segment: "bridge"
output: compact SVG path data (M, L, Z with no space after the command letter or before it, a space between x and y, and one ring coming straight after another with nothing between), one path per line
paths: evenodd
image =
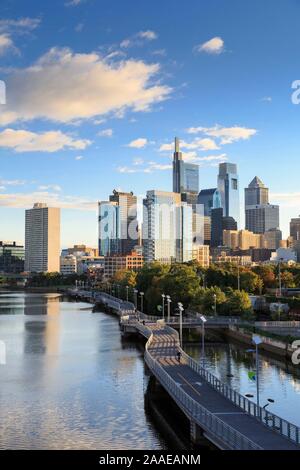
M190 434L192 442L196 444L205 437L220 449L227 450L300 450L300 428L257 405L221 381L190 357L181 349L178 334L176 330L161 320L156 321L136 311L133 304L104 293L93 293L84 291L68 292L86 300L102 303L119 315L122 332L137 332L147 339L144 358L148 367L155 378L172 398L188 419L190 423ZM178 352L182 353L180 363L178 359Z

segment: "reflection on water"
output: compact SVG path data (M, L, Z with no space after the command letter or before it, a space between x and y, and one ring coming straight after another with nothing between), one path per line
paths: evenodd
M7 366L0 366L1 385L0 390L0 448L63 449L79 448L84 449L156 449L167 448L165 443L144 411L144 394L148 379L144 374L143 351L138 349L135 344L122 341L117 320L111 316L86 310L87 304L65 302L56 294L45 294L1 293L0 298L0 339L7 343Z
M268 398L274 399L275 403L268 406L269 410L295 424L300 426L300 367L292 366L291 362L287 362L283 359L274 359L268 356L260 354L260 366L259 370L260 382L260 401L262 406L266 404ZM256 401L256 383L250 380L248 376L248 371L255 371L255 355L247 351L250 347L233 344L224 344L220 343L211 345L207 342L206 349L206 367L215 375L233 388L237 390L243 395L250 393L255 397L250 400ZM201 346L185 346L185 351L195 359L200 361L201 355Z

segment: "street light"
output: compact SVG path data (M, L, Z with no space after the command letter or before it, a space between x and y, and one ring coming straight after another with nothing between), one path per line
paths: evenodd
M240 292L240 257L238 257L237 271L238 273L238 289Z
M214 311L216 317L217 314L217 296L214 292L213 296L214 298Z
M144 292L140 292L141 302L141 311L143 314L143 300Z
M258 414L259 412L259 408L260 404L259 397L259 354L258 347L262 342L262 341L261 337L257 335L253 335L252 340L252 341L255 345L256 361L256 380L257 396L257 400Z
M205 323L207 320L205 316L203 315L201 315L200 318L202 322L202 366L204 369L205 357L205 346L204 342L205 334Z
M128 303L128 293L129 287L130 286L126 285L126 299Z
M168 304L167 307L167 321L170 322L170 305L172 301L171 300L170 296L168 295L166 296L167 304Z
M137 307L137 298L138 290L136 289L133 290L134 294L134 303L136 309Z
M165 294L160 295L162 296L162 314L164 320L165 310L165 296L166 298Z
M179 313L180 317L180 346L182 349L182 314L184 310L183 305L182 303L178 302Z

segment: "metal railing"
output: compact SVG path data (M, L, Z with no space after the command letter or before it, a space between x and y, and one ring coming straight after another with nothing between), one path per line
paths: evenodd
M228 445L233 448L250 449L258 448L260 447L221 420L204 408L183 391L149 352L149 346L151 346L153 339L153 334L150 328L139 322L137 318L134 318L132 323L145 337L149 338L146 344L145 357L146 362L151 369L168 388L169 393L175 398L182 401L187 410L195 410L196 416L195 420L199 419L199 423L205 428L210 425L209 432L213 432L216 436L223 437L218 434L221 429L227 432ZM284 437L299 445L300 443L300 428L295 425L257 405L223 382L204 368L181 349L182 356L190 367L214 389L234 404L267 427ZM163 327L166 332L176 338L175 343L179 349L179 335L172 327L165 325ZM149 316L138 312L134 312L133 318L136 313L142 318L155 322L159 319L159 317ZM133 305L132 303L119 300L119 305ZM116 297L104 294L112 300L116 301ZM241 447L234 447L238 444ZM122 320L122 310L121 312L121 322Z
M153 338L153 334L152 332L146 345L145 358L145 362L164 387L166 388L168 392L191 419L207 432L211 434L214 438L218 438L226 446L231 449L240 450L263 450L260 446L239 432L210 412L197 402L182 389L171 377L158 362L154 359L149 351Z

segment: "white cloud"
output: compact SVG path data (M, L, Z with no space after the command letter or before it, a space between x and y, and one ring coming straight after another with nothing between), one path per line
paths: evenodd
M276 203L279 204L284 207L295 207L299 208L300 204L300 192L285 192L281 193L270 193L270 198L272 201L272 203Z
M108 129L104 129L98 132L97 135L104 137L112 137L113 133L113 129L109 128Z
M272 102L272 97L270 96L266 96L262 98L261 101L266 102Z
M213 139L207 138L195 138L193 141L189 142L183 141L185 140L180 141L180 147L181 149L192 150L204 150L206 151L211 150L215 150L219 149L218 145L216 143ZM174 143L169 143L167 144L162 144L158 150L162 152L175 150L174 149Z
M42 191L52 190L56 192L60 192L62 190L60 186L55 184L51 184L47 185L41 185L37 188Z
M0 179L0 185L9 186L20 186L26 184L26 180L22 180L16 179L12 180Z
M151 173L158 170L161 171L167 170L171 170L172 168L172 164L163 164L151 161L144 162L144 160L140 159L135 159L133 162L133 166L118 166L117 171L121 173L126 173L130 174L135 173Z
M16 35L25 34L37 28L40 23L40 19L36 18L22 18L17 20L13 19L0 19L0 56L3 55L10 50L14 52L19 52L13 41L12 36Z
M52 48L32 66L22 69L14 70L7 79L7 87L8 91L6 111L0 115L0 124L5 125L20 120L30 120L41 118L67 123L75 120L93 118L98 119L109 113L118 113L121 117L128 108L136 112L147 111L155 104L168 98L172 88L153 81L160 71L159 64L148 64L140 60L130 60L108 63L98 53L80 54L73 53L70 49Z
M0 56L5 54L9 49L14 49L14 44L11 38L6 34L0 34Z
M198 154L194 151L190 152L183 152L183 160L193 163L198 163L202 165L204 164L208 164L218 162L218 163L223 162L228 160L227 154L223 153L219 155L200 156L196 155Z
M151 41L157 39L157 33L151 30L147 30L145 31L141 31L137 33L137 36L143 39L145 39Z
M218 125L214 125L216 126L208 128L206 127L191 127L187 129L187 132L191 134L203 133L203 134L220 139L220 145L230 144L237 141L242 140L246 140L257 133L256 129L237 126L227 127L222 127Z
M79 155L75 157L75 161L76 159L78 161L83 159L84 157L81 155Z
M16 130L8 128L0 132L0 147L10 148L18 152L32 152L36 151L53 152L64 149L85 149L91 142L88 140L77 140L70 136L59 131L49 131L41 133L37 133L24 130Z
M213 38L202 44L196 46L195 49L198 52L205 52L211 54L219 54L223 52L224 48L224 42L222 38L218 37L213 37Z
M96 211L97 207L96 201L92 201L81 197L75 196L66 196L61 195L56 192L42 191L37 191L30 193L10 193L0 194L0 207L27 208L32 207L34 203L43 202L49 205L49 207L57 207L69 209L88 210Z
M77 6L85 1L86 0L70 0L70 1L65 3L65 6Z
M139 149L145 147L147 145L148 141L146 138L138 138L130 142L127 146L131 148L137 148Z
M144 31L140 31L134 35L129 38L124 39L120 44L120 47L125 49L136 46L140 46L143 45L144 41L151 41L156 40L158 36L157 33L151 30L146 30Z

